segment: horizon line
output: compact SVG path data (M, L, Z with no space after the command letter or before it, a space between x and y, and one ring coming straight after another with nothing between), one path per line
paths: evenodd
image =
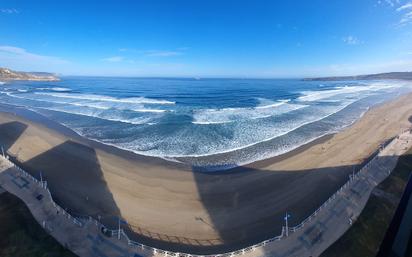
M68 74L52 73L60 77L96 77L119 78L159 78L168 79L166 78L173 79L192 79L196 80L207 79L268 79L266 80L275 79L306 79L321 78L344 77L353 77L369 75L373 75L393 73L397 73L412 72L412 70L408 71L392 71L373 73L358 74L352 75L354 74L348 75L321 75L301 76L303 75L295 76L273 76L275 77L265 76L223 76L213 75L209 76L187 75L178 76L170 75L157 75L153 76L137 75L88 75Z

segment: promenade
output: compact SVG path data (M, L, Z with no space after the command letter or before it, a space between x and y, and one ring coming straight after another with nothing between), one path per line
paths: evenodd
M323 251L340 237L355 221L364 207L374 187L384 180L395 167L399 156L412 146L412 135L409 130L401 134L384 148L368 163L358 172L352 175L345 184L309 217L296 227L284 227L281 235L252 246L233 252L208 256L233 256L238 255L255 257L262 256L319 256ZM103 234L104 226L92 218L76 218L72 216L55 203L47 187L47 182L39 181L9 161L7 156L0 158L0 187L15 195L24 201L39 224L51 235L64 246L81 257L97 256L101 257L122 256L127 257L150 256L197 256L188 254L169 252L143 245L137 242L130 241L125 233L121 230L105 231Z

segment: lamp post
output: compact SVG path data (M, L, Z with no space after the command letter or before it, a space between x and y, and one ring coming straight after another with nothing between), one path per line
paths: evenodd
M285 222L286 236L287 238L288 236L288 220L290 217L290 216L287 211L286 214L284 218Z
M120 234L121 230L120 223L120 217L118 217L118 240L120 240Z

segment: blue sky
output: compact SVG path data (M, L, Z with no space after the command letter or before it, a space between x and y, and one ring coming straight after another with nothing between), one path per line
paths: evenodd
M358 74L379 72L412 70L412 0L369 0L253 1L198 0L184 1L173 0L99 1L37 1L1 0L0 5L0 66L29 71L50 71L68 75L150 76L249 77L290 77Z

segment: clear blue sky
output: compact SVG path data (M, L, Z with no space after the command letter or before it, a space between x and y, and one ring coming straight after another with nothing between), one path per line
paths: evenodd
M175 0L97 1L37 1L1 0L0 5L0 65L19 70L34 71L50 71L70 75L167 76L232 77L291 77L329 75L341 75L403 70L412 70L412 0L359 0L255 1L195 0L181 1Z

